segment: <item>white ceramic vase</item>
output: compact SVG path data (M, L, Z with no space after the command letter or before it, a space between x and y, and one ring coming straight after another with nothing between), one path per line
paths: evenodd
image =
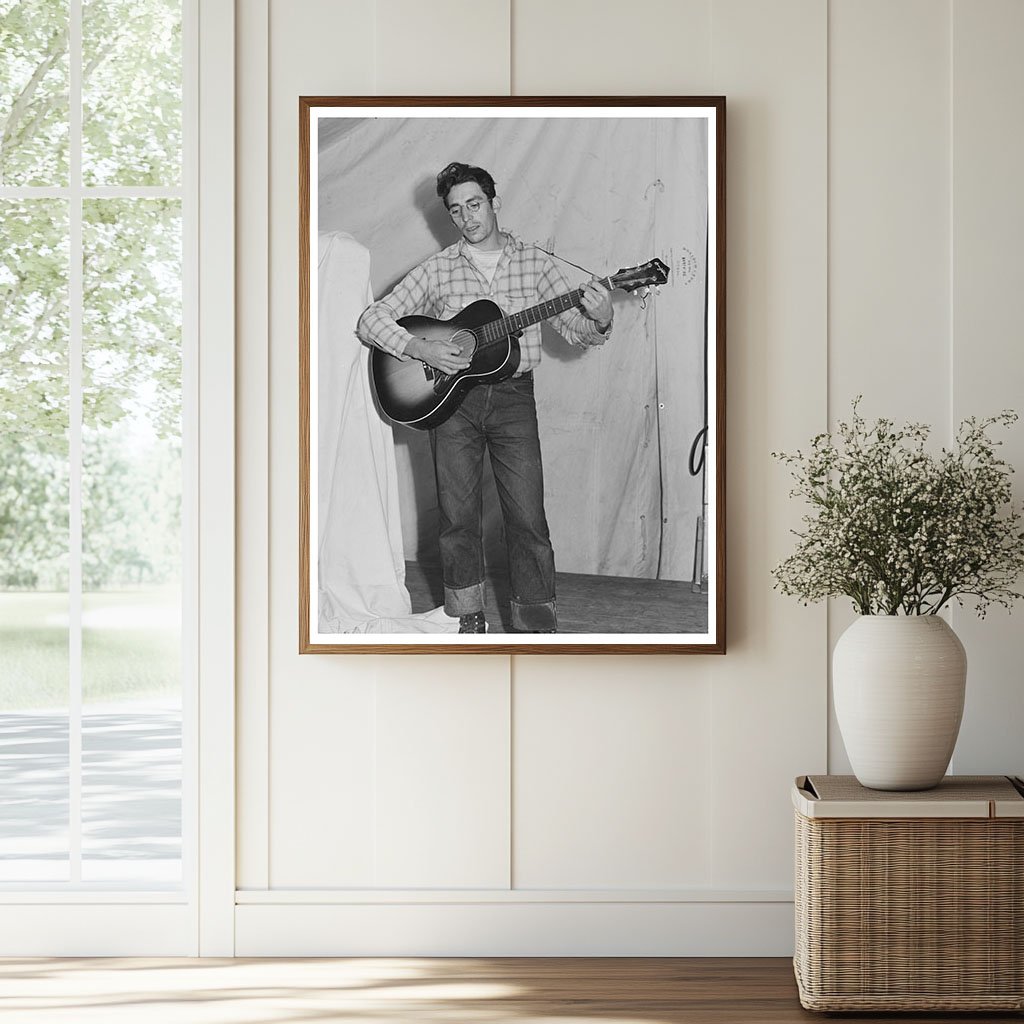
M833 691L836 715L854 773L864 787L882 790L922 790L936 786L945 774L955 745L963 713L966 677L966 654L958 637L944 620L934 615L914 616L861 615L839 639L833 654Z

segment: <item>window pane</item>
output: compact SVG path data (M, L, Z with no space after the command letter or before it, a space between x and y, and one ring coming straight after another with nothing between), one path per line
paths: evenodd
M68 178L68 123L69 109L68 0L0 0L0 184L7 186L33 185L66 186Z
M174 186L181 181L182 95L181 39L181 0L83 0L83 180L88 184Z
M181 202L165 200L89 200L84 204L83 265L85 299L83 361L83 881L180 882L182 761L181 756Z
M66 711L53 709L21 712L0 712L0 868L0 882L67 882L70 876L68 831L69 823L69 768L68 715ZM11 595L0 594L0 606L5 606ZM34 624L29 631L37 634L41 631ZM65 628L63 650L67 648Z
M68 227L66 202L56 200L0 201L0 881L62 879L68 877L68 516L69 494L68 447Z
M180 696L157 698L114 695L110 702L87 704L83 709L82 879L86 882L131 881L153 885L180 885L182 879L181 856L182 757ZM107 612L112 622L125 622L124 594L102 594L86 598L96 622L87 634L92 653L86 657L94 683L124 649L131 652L121 670L128 685L137 684L132 664L143 655L158 657L153 644L135 643L131 627L99 625ZM178 608L168 600L172 622L179 614ZM171 639L172 629L167 626L159 639ZM141 621L134 631L141 636Z

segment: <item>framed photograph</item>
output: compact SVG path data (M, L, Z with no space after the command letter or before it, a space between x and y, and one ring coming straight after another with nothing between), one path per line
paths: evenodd
M721 97L302 97L299 104L300 266L300 652L308 653L725 653L725 100Z

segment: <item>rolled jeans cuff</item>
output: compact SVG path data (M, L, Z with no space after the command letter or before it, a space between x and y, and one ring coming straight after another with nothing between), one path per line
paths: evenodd
M512 629L524 632L534 632L554 630L557 628L557 619L555 601L526 603L519 602L512 598L510 603Z
M452 617L456 617L477 612L484 611L484 587L482 582L465 587L454 588L444 585L444 609L446 614Z

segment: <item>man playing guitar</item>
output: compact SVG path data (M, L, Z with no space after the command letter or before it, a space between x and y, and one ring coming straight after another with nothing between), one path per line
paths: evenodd
M505 529L511 590L511 625L517 632L552 633L557 631L553 553L543 503L543 475L533 388L533 370L541 361L541 329L538 323L526 327L519 342L520 360L514 376L494 383L479 383L467 390L453 413L430 430L440 513L440 540L446 613L460 618L460 633L486 633L484 610L484 564L482 526L483 455L490 457ZM428 340L407 332L396 321L412 314L449 318L479 298L491 299L509 315L569 291L563 274L547 254L498 229L497 216L501 204L492 176L482 168L455 162L437 175L437 192L461 236L457 242L418 265L387 296L369 306L359 319L359 337L400 359L416 359L444 375L456 374L470 366L470 354L453 338ZM613 314L609 290L595 278L583 287L579 305L551 317L558 331L570 344L586 346L603 344L611 330Z

